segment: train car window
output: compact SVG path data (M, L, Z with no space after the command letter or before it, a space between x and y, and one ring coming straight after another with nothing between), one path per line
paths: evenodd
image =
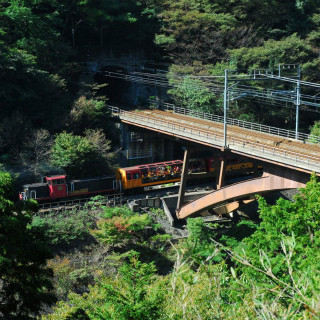
M169 173L170 174L172 170L171 163L165 163L165 168L168 174Z
M55 185L60 185L65 183L64 179L55 179L57 180L52 180L52 184Z
M164 165L160 165L156 168L158 169L156 170L161 172L165 170L165 169Z
M133 180L140 179L140 173L133 173Z
M156 168L154 165L153 167L149 167L148 176L149 178L153 178L156 174Z
M214 160L211 160L210 164L210 168L214 168Z
M150 173L154 174L156 171L156 167L150 167L149 170Z
M126 176L127 181L128 180L132 180L131 175L131 173L127 173Z

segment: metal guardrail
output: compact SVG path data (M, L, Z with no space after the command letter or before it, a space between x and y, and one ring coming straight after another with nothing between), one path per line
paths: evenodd
M251 130L274 135L291 139L296 139L296 132L291 130L284 129L260 124L231 118L227 118L227 124ZM214 115L209 113L206 113L184 108L178 107L172 104L166 103L161 103L160 108L166 111L173 111L174 113L186 115L195 117L211 121L220 123L224 123L224 119L223 116ZM308 143L316 144L320 144L320 136L317 136L298 132L297 138L301 141ZM115 115L119 115L122 110L117 107L108 106L109 110Z
M232 137L228 137L229 146L233 146L234 149L243 150L251 154L258 155L262 157L280 161L284 163L290 164L294 163L297 167L306 168L302 165L312 165L316 166L312 170L318 169L320 172L320 157L302 154L298 152L290 151L276 147L267 146L262 144L249 141L244 139ZM179 132L185 136L189 135L192 137L203 138L211 143L216 142L217 145L222 146L223 144L223 134L215 133L211 133L205 130L192 128L185 125L179 124L165 120L159 119L143 114L131 113L127 111L120 110L120 117L128 119L132 119L136 122L139 122L143 124L147 123L152 127L160 126L163 129L171 133ZM248 152L250 149L252 153Z
M110 110L113 115L115 115L113 114L119 115L121 109L117 108L119 107L110 106L112 105L107 105L109 112Z
M86 206L89 209L95 206L100 205L114 206L122 203L122 194L112 194L114 195L101 196L100 195L98 200L92 199L95 197L83 198L73 199L47 203L39 204L39 207L40 211L61 210L66 210L76 208L82 208Z
M236 119L231 118L227 118L227 124L251 130L270 134L278 136L292 139L296 139L296 133L295 131L278 128L255 123ZM225 122L223 116L214 115L209 113L200 112L184 108L178 107L172 104L166 103L162 103L161 105L164 111L173 111L174 113L186 115L195 117L215 122L221 123ZM320 144L320 136L311 135L299 132L298 133L297 138L301 141L309 143Z

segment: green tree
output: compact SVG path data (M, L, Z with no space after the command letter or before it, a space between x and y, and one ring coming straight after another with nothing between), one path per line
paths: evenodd
M90 287L90 292L82 296L74 294L69 295L69 302L61 302L57 307L54 313L43 317L41 319L53 320L74 319L73 314L79 314L85 319L106 320L104 319L125 320L146 320L161 319L164 294L162 287L157 285L156 269L153 263L144 263L140 261L137 252L131 252L129 255L129 263L124 263L116 277L104 277L94 286Z
M189 260L191 265L198 267L202 265L207 261L207 262L211 263L213 256L217 256L213 253L216 251L216 247L211 239L216 237L216 233L208 228L205 224L204 220L200 217L196 218L189 218L187 221L187 229L189 232L188 238L181 244L181 248L183 249L184 253L184 259Z
M309 60L313 57L312 48L302 39L297 34L293 34L286 38L285 38L280 41L270 40L266 41L263 45L251 48L242 48L231 50L229 52L231 61L238 69L265 68L271 68L277 67L278 64L289 63L303 63Z
M311 128L310 135L314 137L312 137L310 138L310 142L319 143L320 143L320 121L316 121L312 127Z
M97 222L98 229L91 232L94 237L101 243L113 246L117 244L122 243L126 240L131 240L134 238L137 240L142 240L144 230L148 227L155 227L152 222L151 217L147 214L142 214L142 215L135 213L128 209L124 207L120 207L118 208L105 208L105 217Z
M101 2L94 0L80 0L79 4L86 15L87 21L91 24L97 27L99 34L99 38L100 46L104 46L104 35L105 29L115 22L129 22L131 23L136 22L136 18L131 14L135 1L124 1L120 2L115 0L113 0L106 2Z
M76 136L65 132L58 134L57 136L51 150L51 164L56 167L63 168L70 177L74 177L83 175L87 176L89 174L88 170L89 170L90 161L94 148L86 138L80 136Z
M0 88L1 109L0 114L0 140L7 142L3 145L1 143L1 153L9 154L9 159L15 162L18 157L16 151L20 154L24 141L21 137L29 137L30 129L44 127L54 130L63 126L63 117L69 98L65 91L66 85L63 79L57 74L68 55L67 49L60 40L58 31L60 21L55 1L42 0L38 1L31 1L16 0L12 1L2 1L0 5ZM5 134L9 127L8 122L12 122L12 127L19 128L13 136L12 144ZM20 125L13 125L20 121L24 123ZM15 139L19 132L21 139Z
M168 90L168 92L172 97L176 105L191 109L197 111L213 113L217 107L215 105L215 96L211 90L206 86L204 82L198 79L189 76L185 76L182 80L178 80L178 81L174 78L170 79L170 83L175 85L173 89Z
M63 132L57 135L54 143L51 149L51 164L56 167L62 168L71 177L88 177L96 175L106 174L111 170L114 157L113 153L109 152L111 148L110 141L106 140L102 130L88 130L85 137L74 135L70 133Z
M115 282L111 282L101 283L100 287L102 291L102 293L106 298L105 304L97 308L95 314L97 318L102 320L108 318L112 319L127 320L131 319L136 320L158 319L161 314L161 307L162 297L160 291L153 292L150 290L150 286L154 280L156 269L153 263L148 264L139 261L137 252L130 255L130 264L126 263L119 269L119 285Z
M232 37L236 32L237 21L234 15L230 14L228 11L222 12L216 9L214 4L207 0L201 2L192 0L180 0L175 2L169 1L163 1L162 10L160 15L163 22L161 33L157 34L155 38L156 44L162 46L176 62L180 62L181 64L190 63L195 60L200 60L206 63L211 63L216 61L225 57L225 51L228 46L232 46Z
M108 123L108 117L109 113L104 102L91 99L87 99L86 97L82 96L76 100L72 109L70 113L70 126L72 130L75 134L81 134L87 129L104 128Z
M52 275L52 271L46 267L46 263L47 259L51 258L51 254L46 245L43 230L39 228L30 227L31 218L36 206L31 203L21 206L15 206L13 202L7 198L12 197L12 179L8 173L0 172L0 280L0 318L8 320L13 319L33 319L39 312L43 304L50 304L55 300L51 292L52 286L51 279Z
M284 282L293 287L299 283L299 277L303 274L310 274L311 277L315 276L314 272L319 266L318 262L319 254L320 200L320 184L316 176L312 174L310 182L307 183L306 187L301 189L299 194L295 195L294 202L280 198L275 205L271 206L266 203L265 199L259 197L259 210L262 221L257 231L244 241L246 244L246 259L252 263L257 268L271 271L268 278L268 272L264 275L260 273L256 273L254 269L246 269L247 272L258 281L266 281L267 278L270 286L274 286L275 279L279 279ZM295 273L288 273L288 267L296 271ZM320 289L316 284L317 291Z
M191 241L195 243L195 247L198 244L206 243L210 242L210 234L208 229L205 225L203 219L199 217L200 218L191 218L187 220L187 229L189 232L189 237L188 237Z

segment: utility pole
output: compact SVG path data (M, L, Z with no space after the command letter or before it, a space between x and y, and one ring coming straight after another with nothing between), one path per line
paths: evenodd
M228 69L225 69L225 73L224 90L224 148L227 148L227 118L228 100Z
M297 76L298 76L296 91L296 122L295 135L295 139L298 140L299 120L299 116L300 98L300 78L301 74L300 70L300 66L298 66Z

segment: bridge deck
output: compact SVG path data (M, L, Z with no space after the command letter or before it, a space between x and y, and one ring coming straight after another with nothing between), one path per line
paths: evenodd
M234 126L228 125L227 136L227 143L230 150L234 152L265 161L291 167L303 171L312 172L310 171L320 172L320 145L295 140L266 133L251 130ZM120 111L120 117L121 121L130 124L184 139L208 146L214 147L219 149L223 147L223 124L211 121L174 113L157 110L140 110L136 111Z

